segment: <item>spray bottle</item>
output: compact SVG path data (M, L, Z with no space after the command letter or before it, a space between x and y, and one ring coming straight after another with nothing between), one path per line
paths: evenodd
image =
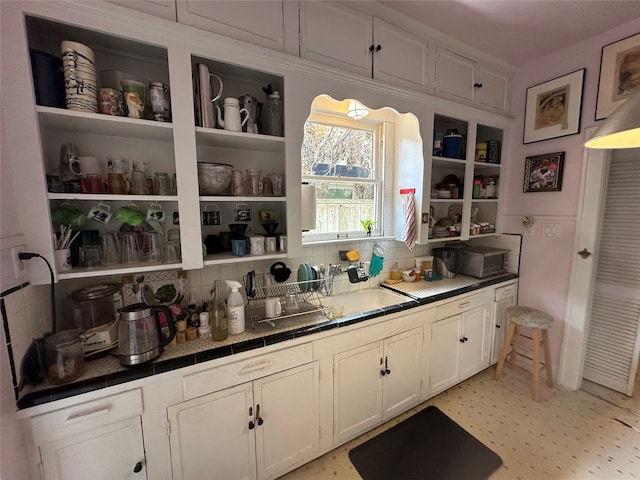
M245 321L244 300L242 296L239 292L239 290L242 286L238 281L226 280L225 281L231 290L231 292L227 300L228 322L228 326L229 334L239 334L245 331Z

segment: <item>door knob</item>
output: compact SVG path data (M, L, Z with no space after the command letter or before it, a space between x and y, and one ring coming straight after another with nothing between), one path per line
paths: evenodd
M588 258L591 254L586 248L585 248L577 253L584 259Z
M139 473L142 469L143 465L142 462L137 462L135 466L134 467L133 472L135 473Z

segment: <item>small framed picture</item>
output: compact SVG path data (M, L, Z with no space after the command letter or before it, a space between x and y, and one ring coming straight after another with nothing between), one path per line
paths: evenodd
M598 92L595 116L595 120L605 119L634 91L640 89L640 33L639 33L605 46L602 49Z
M524 134L524 144L580 133L581 109L585 68L527 89Z
M526 157L525 164L523 192L537 192L560 191L562 184L562 178L564 163L565 152L552 153L534 156Z

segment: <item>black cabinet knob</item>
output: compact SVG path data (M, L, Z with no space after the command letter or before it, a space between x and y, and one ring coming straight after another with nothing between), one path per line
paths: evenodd
M253 421L249 421L248 428L250 430L254 429L255 425Z
M134 473L138 473L142 470L143 466L142 462L137 462L135 466L134 467L133 471Z
M386 372L383 368L381 371L380 369L380 374L381 376L385 376L386 374Z
M371 46L370 44L369 50L370 52L374 52L375 48L376 47L372 44Z
M482 88L483 86L483 84L481 83L474 83L474 88Z
M380 51L382 47L381 46L379 43L378 45L377 45L375 50L378 51Z

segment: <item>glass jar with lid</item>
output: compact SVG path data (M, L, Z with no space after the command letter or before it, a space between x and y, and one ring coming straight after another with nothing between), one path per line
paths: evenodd
M51 335L45 339L45 362L47 377L50 383L55 385L71 382L79 378L84 374L85 368L85 362L83 350L78 331L74 329L59 332Z

